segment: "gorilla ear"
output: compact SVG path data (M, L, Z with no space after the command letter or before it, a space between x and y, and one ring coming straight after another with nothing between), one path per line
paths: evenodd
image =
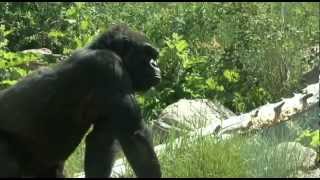
M159 51L151 45L149 43L145 43L143 46L145 52L152 57L152 58L157 59L159 55Z

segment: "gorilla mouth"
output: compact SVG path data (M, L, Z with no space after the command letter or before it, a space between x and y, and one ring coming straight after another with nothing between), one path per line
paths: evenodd
M156 85L160 83L161 81L161 76L159 75L155 75L152 80L152 85Z
M148 80L144 81L140 81L139 83L135 84L135 89L138 91L146 91L150 89L152 87L158 85L161 81L161 76L159 75L155 75L153 76L146 79Z
M155 76L154 76L150 78L149 79L147 84L149 84L146 86L149 86L148 89L152 87L153 86L154 86L158 85L161 81L161 76L157 76L159 75Z

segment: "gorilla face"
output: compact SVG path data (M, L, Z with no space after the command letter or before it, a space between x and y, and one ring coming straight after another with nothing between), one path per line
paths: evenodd
M159 52L153 47L148 43L144 43L142 44L137 46L134 50L130 51L130 53L125 61L127 62L128 70L131 75L133 83L133 86L134 90L139 91L145 91L154 86L160 83L161 79L161 72L157 63L158 55L159 57Z
M157 63L157 60L159 56L158 50L151 45L147 40L144 34L130 30L127 26L117 26L112 29L106 33L101 35L95 42L88 47L94 49L108 49L114 52L119 56L120 56L125 66L126 71L130 74L130 77L132 81L134 91L145 91L159 83L161 79L161 73Z
M157 62L158 56L159 58L159 53L157 49L147 42L145 37L141 34L130 31L121 35L120 38L116 38L111 41L109 47L121 57L129 73L132 80L134 91L145 91L154 86L160 83L161 77L161 72Z

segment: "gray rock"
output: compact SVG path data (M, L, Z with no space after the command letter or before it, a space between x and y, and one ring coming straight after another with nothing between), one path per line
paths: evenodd
M289 162L295 164L297 168L306 170L313 169L316 167L317 163L317 152L313 149L306 147L305 147L299 143L295 142L284 142L276 146L275 150L279 156L285 156L288 161Z
M223 120L235 115L233 112L217 102L213 102L206 99L200 99L192 100L182 99L177 102L166 107L159 116L157 120L153 122L153 132L161 137L165 137L170 133L174 132L178 134L178 135L184 132L188 132L200 128L205 127L212 123L216 122L220 122Z
M317 168L317 169L306 171L299 171L299 173L297 177L300 178L319 178L320 176L320 168Z
M28 52L39 54L52 54L52 51L50 49L46 48L41 48L37 49L29 49L21 51L24 53L30 53Z

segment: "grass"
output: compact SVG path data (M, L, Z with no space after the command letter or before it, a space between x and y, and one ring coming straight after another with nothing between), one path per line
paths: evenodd
M294 141L305 125L301 121L294 125L285 123L273 128L262 130L258 133L248 136L239 136L223 141L219 141L213 137L204 137L191 140L184 139L179 146L173 145L172 143L176 136L172 135L167 139L168 147L159 157L162 169L163 177L182 177L186 178L207 177L294 177L298 174L298 165L297 160L300 154L294 151L287 151L285 147L282 152L275 149L276 145L282 142ZM84 144L82 143L68 160L66 164L66 171L67 177L71 177L75 174L83 171L83 166ZM134 174L128 164L125 164L129 172L123 177L134 177ZM309 123L307 120L303 122ZM156 137L155 139L160 139Z
M245 171L247 167L246 162L242 160L241 155L240 148L241 140L235 139L228 140L223 142L217 142L215 139L208 137L204 138L198 138L192 141L190 140L186 140L182 142L181 146L177 148L171 145L160 157L162 163L163 173L164 177L244 177L247 175Z
M169 143L168 148L159 157L161 164L163 175L163 177L181 177L185 178L192 177L276 177L290 177L295 175L298 169L295 164L295 157L299 157L296 153L291 156L280 155L287 152L279 152L274 150L274 146L278 140L273 138L266 138L261 135L253 137L236 137L223 141L218 141L213 137L198 138L192 141L187 139L183 140L180 146L176 146ZM68 160L66 163L66 168L65 172L67 177L71 177L75 174L83 171L83 166L84 144L82 143ZM128 173L124 177L135 177L129 165L127 164Z
M64 174L65 172L66 177L74 177L74 175L78 173L83 172L84 166L84 161L85 147L84 138L83 140L77 148L69 158L66 162L65 165Z
M169 143L168 148L159 157L163 174L163 177L190 178L222 178L230 177L239 178L250 177L248 178L261 177L292 177L297 175L298 171L298 167L296 162L299 155L294 152L289 155L285 147L282 152L276 151L275 147L279 142L278 136L269 136L267 137L262 134L251 136L252 137L239 136L223 141L219 141L213 137L207 137L190 140L186 139L178 146ZM124 176L127 177L134 177L134 173L128 164L126 164L129 173Z
M192 142L187 141L177 150L170 148L161 156L160 156L165 177L228 177L288 177L297 173L297 169L295 165L290 162L298 155L292 153L292 156L283 156L278 154L282 152L278 152L274 151L275 142L271 139L267 140L260 137L251 138L245 137L237 137L221 142L217 141L212 137L205 137ZM292 159L288 159L288 157L292 157Z
M177 147L171 144L159 157L161 164L163 175L163 177L180 177L184 178L193 177L274 177L290 177L296 175L298 169L295 163L296 159L299 155L294 153L290 156L286 156L287 152L285 150L282 152L275 151L274 146L277 140L273 138L266 138L262 136L257 136L253 138L245 137L237 137L227 140L219 142L212 137L198 138L192 141L186 139ZM83 142L66 162L66 168L65 172L67 177L71 177L75 174L83 171L83 165L84 145ZM127 164L128 173L124 177L135 177L129 165Z

